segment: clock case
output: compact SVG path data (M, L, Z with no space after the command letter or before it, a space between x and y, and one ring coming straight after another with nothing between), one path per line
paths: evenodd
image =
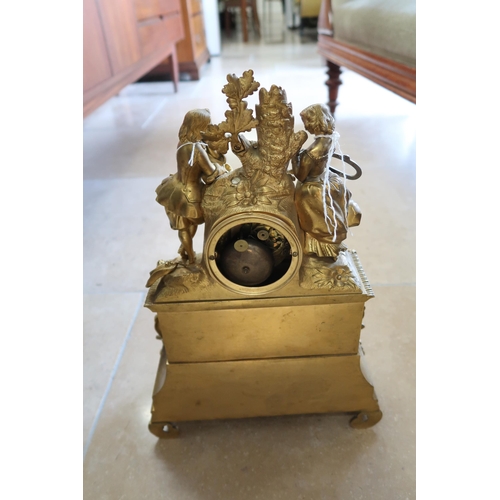
M160 261L150 275L145 306L155 313L155 328L162 345L154 389L149 428L156 437L167 438L178 435L180 421L189 421L322 413L347 413L352 415L350 426L363 429L376 424L382 416L374 390L366 374L360 340L365 304L374 295L356 252L335 241L333 257L308 251L306 231L300 217L302 207L297 205L297 185L303 185L287 169L290 160L298 172L297 160L304 151L300 149L307 137L294 131L293 113L283 88L272 86L270 91L261 89L256 122L258 141L248 141L234 126L229 135L222 124L211 126L204 138L215 141L225 137L242 162L242 168L222 171L203 187L201 206L205 228L203 252L190 259L184 254L172 260ZM247 72L239 79L228 74L228 85L252 88L253 73ZM272 268L259 284L252 283L261 267ZM347 203L344 218L356 219ZM247 109L241 98L239 113ZM281 110L278 121L274 109ZM281 140L281 147L273 148Z

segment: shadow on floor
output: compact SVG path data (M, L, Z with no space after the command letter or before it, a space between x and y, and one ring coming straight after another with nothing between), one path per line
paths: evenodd
M243 499L272 498L341 498L345 487L360 470L356 463L363 459L368 449L376 448L378 438L374 429L354 430L348 424L350 417L346 415L305 415L205 422L186 422L181 424L181 436L171 440L159 440L155 446L155 456L165 463L166 470L176 478L177 488L187 493L187 498L210 500L225 498Z

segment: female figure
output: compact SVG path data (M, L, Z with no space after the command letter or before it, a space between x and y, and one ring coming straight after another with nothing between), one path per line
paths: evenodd
M201 204L203 186L212 182L219 176L226 171L220 164L220 158L217 164L212 163L204 145L201 141L203 132L210 123L210 113L208 109L198 109L187 112L179 132L179 139L177 153L177 173L163 180L156 190L157 196L156 201L164 206L172 229L177 230L181 245L178 252L184 260L188 260L190 264L195 262L195 254L193 248L193 239L198 225L203 223L204 219Z
M329 163L334 150L334 120L326 105L316 104L305 108L300 114L305 127L308 132L316 136L314 142L306 149L301 150L292 161L293 172L299 182L295 194L295 202L300 225L305 233L304 249L306 254L314 255L336 259L341 249L341 242L347 237L348 225L348 216L351 194L346 188L342 178L329 170Z

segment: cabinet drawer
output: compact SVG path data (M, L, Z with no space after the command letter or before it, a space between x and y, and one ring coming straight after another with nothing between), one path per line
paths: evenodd
M172 45L183 38L183 30L180 16L175 14L170 16L162 18L155 18L139 23L138 28L141 47L143 57L148 55L168 45Z
M157 17L164 14L169 14L175 12L180 12L180 0L135 0L136 16L139 21Z

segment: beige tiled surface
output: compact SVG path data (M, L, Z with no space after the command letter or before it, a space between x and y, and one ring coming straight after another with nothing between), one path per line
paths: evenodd
M89 440L89 436L93 423L98 416L99 407L106 393L110 379L114 376L114 370L118 363L121 351L127 340L127 334L135 319L137 308L144 302L144 293L95 293L83 295L84 332L83 347L84 351L83 364L83 378L85 399L83 419L84 446Z
M183 424L182 438L158 442L147 430L152 387L160 348L153 329L153 314L142 307L145 280L158 259L174 257L178 244L161 207L154 201L157 183L174 170L173 155L179 126L186 111L195 107L209 107L214 121L221 121L226 104L221 91L227 73L238 73L253 67L257 80L267 89L273 82L284 87L296 113L309 104L326 101L325 69L313 43L300 43L296 34L287 32L287 44L224 42L222 57L212 58L199 82L182 82L176 95L170 82L132 85L84 120L84 423L84 492L87 499L308 499L415 499L415 106L350 72L344 72L337 118L341 148L363 167L363 178L348 185L364 213L361 226L353 229L347 245L357 250L377 297L368 303L363 338L367 365L385 416L372 430L355 431L348 426L348 416L307 416ZM195 248L201 249L201 230Z

